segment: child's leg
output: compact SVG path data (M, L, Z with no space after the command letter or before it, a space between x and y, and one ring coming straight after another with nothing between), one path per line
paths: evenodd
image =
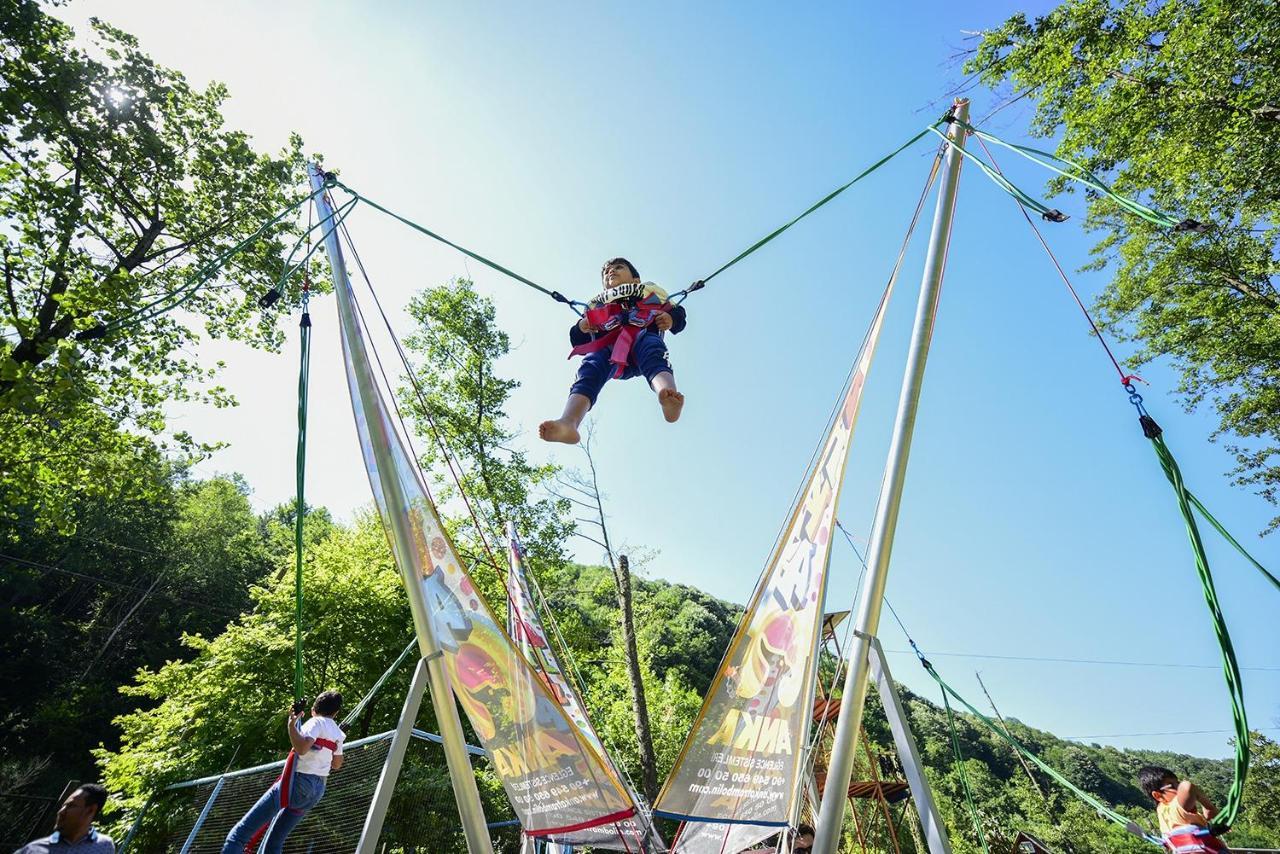
M610 351L606 349L588 354L583 360L560 419L543 422L539 427L539 435L545 441L575 444L580 440L579 427L583 419L594 404L599 393L612 374L615 366L609 361Z
M654 332L647 332L639 337L634 346L634 357L637 365L644 374L657 395L665 420L670 423L679 419L684 403L684 395L677 390L670 362L668 350L662 337Z
M279 786L278 782L270 788L233 828L227 837L222 850L222 854L243 854L252 837L269 822L280 811Z
M319 801L324 794L325 778L319 776L299 773L295 777L293 790L290 801L290 806L279 813L265 838L261 841L260 850L263 854L281 854L287 837L294 828Z

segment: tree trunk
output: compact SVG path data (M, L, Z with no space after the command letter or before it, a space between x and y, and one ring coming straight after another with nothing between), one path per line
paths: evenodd
M657 771L648 711L639 661L635 636L632 603L632 592L628 558L620 554L613 568L621 617L624 647L635 714L635 727L642 769L642 785L646 799L651 804L656 800L658 793Z

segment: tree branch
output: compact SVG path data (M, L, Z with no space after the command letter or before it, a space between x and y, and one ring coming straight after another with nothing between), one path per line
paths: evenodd
M234 215L230 215L222 221L203 232L174 245L157 250L148 254L143 258L141 263L147 263L160 257L185 250L196 244L203 242L228 226L235 221Z
M19 310L13 285L14 278L10 252L6 244L3 255L4 273L7 297L15 324L19 318Z

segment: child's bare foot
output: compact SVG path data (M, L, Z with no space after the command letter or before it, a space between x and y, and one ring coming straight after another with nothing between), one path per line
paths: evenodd
M548 420L539 425L539 435L544 441L571 444L577 444L580 440L579 430L571 423L563 420ZM672 417L667 420L674 420Z
M676 390L670 388L661 390L658 394L658 398L665 420L669 423L674 423L679 419L684 402L684 395Z

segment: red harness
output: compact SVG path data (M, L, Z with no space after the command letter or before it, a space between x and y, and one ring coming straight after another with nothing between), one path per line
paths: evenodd
M1227 846L1206 828L1191 825L1175 828L1163 838L1167 849L1175 854L1230 854Z
M622 376L629 364L631 350L636 339L654 320L657 314L670 311L672 305L652 295L628 310L615 303L611 303L586 310L586 320L603 330L603 334L586 343L573 347L569 359L576 355L585 355L612 346L610 361L615 367L614 377Z

